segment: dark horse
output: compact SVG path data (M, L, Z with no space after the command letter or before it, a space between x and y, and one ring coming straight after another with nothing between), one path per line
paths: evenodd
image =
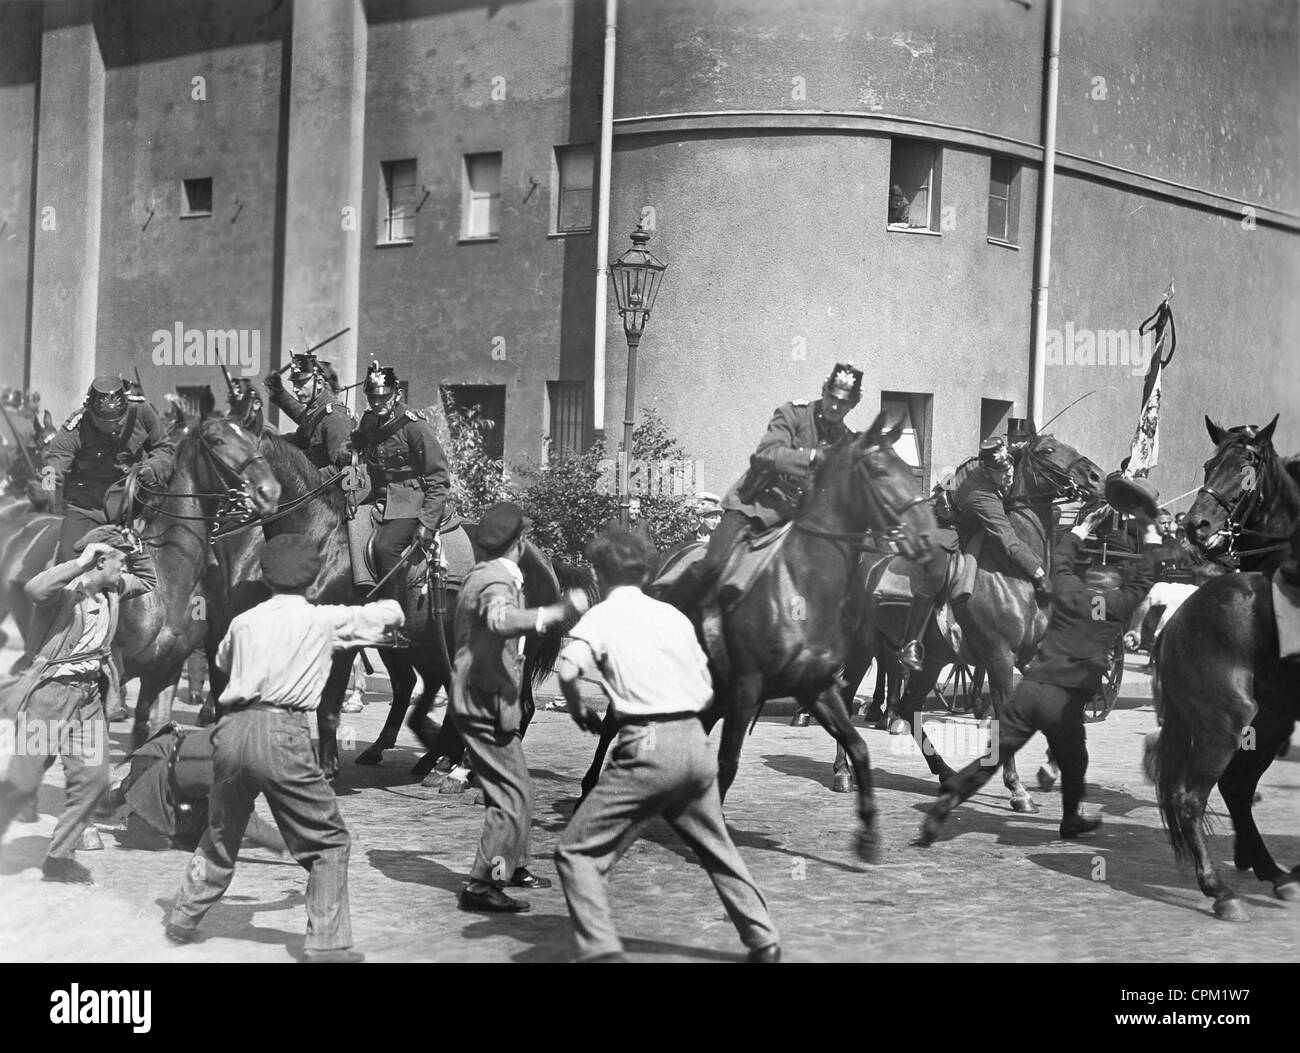
M744 737L766 698L792 696L828 730L850 757L859 789L858 812L861 824L855 847L863 860L876 861L879 845L868 751L840 700L838 673L844 663L858 614L852 610L854 569L865 546L894 544L910 558L923 558L937 529L929 501L916 494L913 472L892 448L902 426L886 429L882 414L864 434L843 439L820 461L810 497L781 543L781 548L743 596L722 617L725 669L714 665L716 697L703 719L708 730L719 720L725 722L719 752L719 789L724 798L737 774Z
M300 449L279 436L264 431L260 446L283 490L280 511L266 519L260 532L254 528L220 541L216 547L218 563L209 579L208 593L216 610L208 632L209 659L234 616L270 595L260 578L258 560L263 539L290 532L307 535L319 546L323 568L308 595L311 602L345 604L362 601L354 586L348 542L346 497L337 482L328 482ZM378 763L384 750L394 746L419 673L425 685L423 700L411 719L411 728L429 753L459 756L462 749L449 726L444 726L442 736L427 715L439 687L450 691L451 672L446 658L454 656L453 619L457 593L447 590L442 644L436 638L438 619L429 612L407 624L413 646L404 649L382 648L378 650L391 678L393 698L389 716L378 740L363 755L368 763ZM355 652L347 651L336 656L317 711L322 769L330 778L337 772L339 717ZM560 589L548 560L530 544L520 562L530 605L556 602ZM550 666L538 653L553 656L558 649L559 635L555 633L529 642L531 662L525 671L543 677ZM218 700L226 678L210 661L213 695ZM433 757L426 757L417 770L431 769Z
M958 658L985 669L995 718L1011 696L1015 668L1023 668L1033 656L1047 626L1047 613L1038 605L1032 583L1007 563L1005 555L986 543L980 552L973 593L967 602L954 608L962 639L961 656L954 655L931 621L925 638L926 654L923 669L909 677L897 716L916 737L929 769L943 781L954 772L934 749L920 722L912 719L920 703L932 689L943 666ZM1042 565L1048 568L1054 525L1054 501L1076 499L1090 500L1103 494L1104 476L1096 464L1050 434L1036 435L1017 453L1014 480L1006 502L1008 518L1020 539L1041 558ZM866 597L864 616L846 667L845 684L856 686L874 660L888 659L903 641L890 641L885 634L889 623L898 620L879 608L911 600L906 565L894 559L886 566L864 563L858 570ZM1014 811L1033 812L1038 810L1011 761L1002 772ZM878 599L876 586L887 573L891 577L893 594ZM835 762L836 788L842 788L845 755L839 751Z
M1153 692L1161 728L1146 738L1146 767L1176 859L1192 858L1201 892L1212 898L1215 915L1228 920L1248 921L1248 913L1213 865L1206 841L1206 810L1211 789L1217 784L1235 827L1234 863L1240 870L1252 869L1259 880L1271 882L1279 899L1300 901L1300 866L1288 873L1277 866L1263 842L1252 813L1256 785L1281 747L1289 741L1300 713L1300 664L1281 661L1269 575L1246 571L1212 579L1182 605L1155 642ZM1217 450L1206 466L1205 484L1188 517L1187 528L1193 539L1209 544L1209 554L1234 550L1233 538L1247 537L1249 550L1236 553L1243 561L1270 567L1281 558L1276 539L1286 528L1296 529L1300 492L1269 443L1276 419L1263 429L1235 429L1228 433L1206 420Z

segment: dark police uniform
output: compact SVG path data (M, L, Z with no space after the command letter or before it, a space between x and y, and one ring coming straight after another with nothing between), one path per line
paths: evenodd
M972 542L981 534L995 542L1013 566L1031 580L1041 568L1040 558L1019 537L1008 519L1004 503L1004 495L985 466L979 465L971 471L958 487L955 498L957 509L956 526L963 550L969 551Z
M106 492L111 485L121 481L129 468L138 463L142 464L141 481L145 486L154 486L169 478L174 454L174 444L165 432L157 414L141 395L126 394L126 418L120 437L114 438L103 434L94 427L88 410L83 408L72 415L45 449L42 458L47 478L52 477L56 492L62 490L66 505L56 561L71 559L73 545L92 528L109 522L104 508Z
M1071 531L1057 544L1052 556L1053 591L1049 624L1035 657L1001 715L995 741L998 751L998 761L976 760L955 776L952 791L941 796L932 808L921 838L930 841L947 813L978 790L1040 729L1047 737L1052 756L1062 771L1062 837L1072 837L1098 825L1085 822L1079 815L1088 760L1083 719L1085 705L1098 693L1115 643L1136 606L1148 592L1154 578L1154 560L1149 552L1138 561L1119 587L1104 591L1089 587L1075 568L1082 540Z
M450 475L446 455L428 421L414 411L400 405L394 411L392 419L385 425L371 409L365 412L351 440L368 467L372 489L366 502L383 502L382 520L375 542L377 568L381 577L395 566L419 524L435 534L445 515L450 489Z
M311 404L303 404L284 388L272 390L271 401L298 425L296 431L285 437L304 451L315 466L321 469L340 469L351 465L352 449L351 442L354 422L347 407L322 383L322 390Z

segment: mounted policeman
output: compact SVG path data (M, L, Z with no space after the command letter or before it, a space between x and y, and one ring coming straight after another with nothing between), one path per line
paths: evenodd
M138 482L146 487L157 487L170 478L175 449L157 414L142 395L132 393L120 376L97 376L88 389L84 405L66 421L42 453L42 478L29 483L28 494L36 508L54 510L66 504L56 562L72 559L74 544L94 527L111 522L105 500L111 487L122 482L134 466L139 466Z
M756 533L785 523L796 515L823 451L853 433L843 422L848 412L860 402L863 372L847 362L836 365L823 385L821 398L814 401L796 400L778 406L750 462L749 470L732 486L722 501L722 516L710 538L704 558L685 569L669 591L666 600L685 612L694 607L716 580L739 537L747 531Z
M272 402L297 424L296 432L284 437L303 450L317 468L328 471L349 467L352 460L352 437L354 421L346 405L338 399L324 366L312 352L291 353L288 388L284 384L281 372L272 373L266 380Z
M369 405L352 437L352 444L367 466L371 490L364 503L375 502L374 516L378 525L374 548L377 573L381 579L399 565L403 552L414 539L426 551L450 510L448 504L451 483L447 457L428 420L404 404L402 388L394 369L374 361L367 374L363 387ZM390 584L389 596L402 597L401 573Z

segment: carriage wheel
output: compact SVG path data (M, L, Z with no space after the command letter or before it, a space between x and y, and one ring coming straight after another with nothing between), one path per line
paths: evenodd
M1116 641L1109 656L1109 664L1103 679L1101 689L1088 704L1085 711L1085 718L1092 723L1105 720L1117 701L1123 677L1125 650L1122 634Z
M963 713L975 709L978 705L984 678L982 668L972 667L964 662L959 661L950 665L947 677L936 683L932 690L932 694L944 707L949 713Z

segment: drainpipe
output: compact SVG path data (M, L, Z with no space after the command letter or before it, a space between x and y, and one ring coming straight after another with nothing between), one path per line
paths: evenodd
M1046 45L1043 108L1044 129L1043 146L1043 162L1040 176L1036 223L1037 235L1034 266L1032 313L1032 337L1027 415L1036 427L1042 423L1046 360L1045 353L1054 187L1061 17L1061 0L1048 0L1048 33Z
M604 432L606 369L606 331L608 284L609 211L610 207L617 15L617 0L606 0L603 76L599 160L599 180L596 235L596 276L593 365L593 429L599 436Z

